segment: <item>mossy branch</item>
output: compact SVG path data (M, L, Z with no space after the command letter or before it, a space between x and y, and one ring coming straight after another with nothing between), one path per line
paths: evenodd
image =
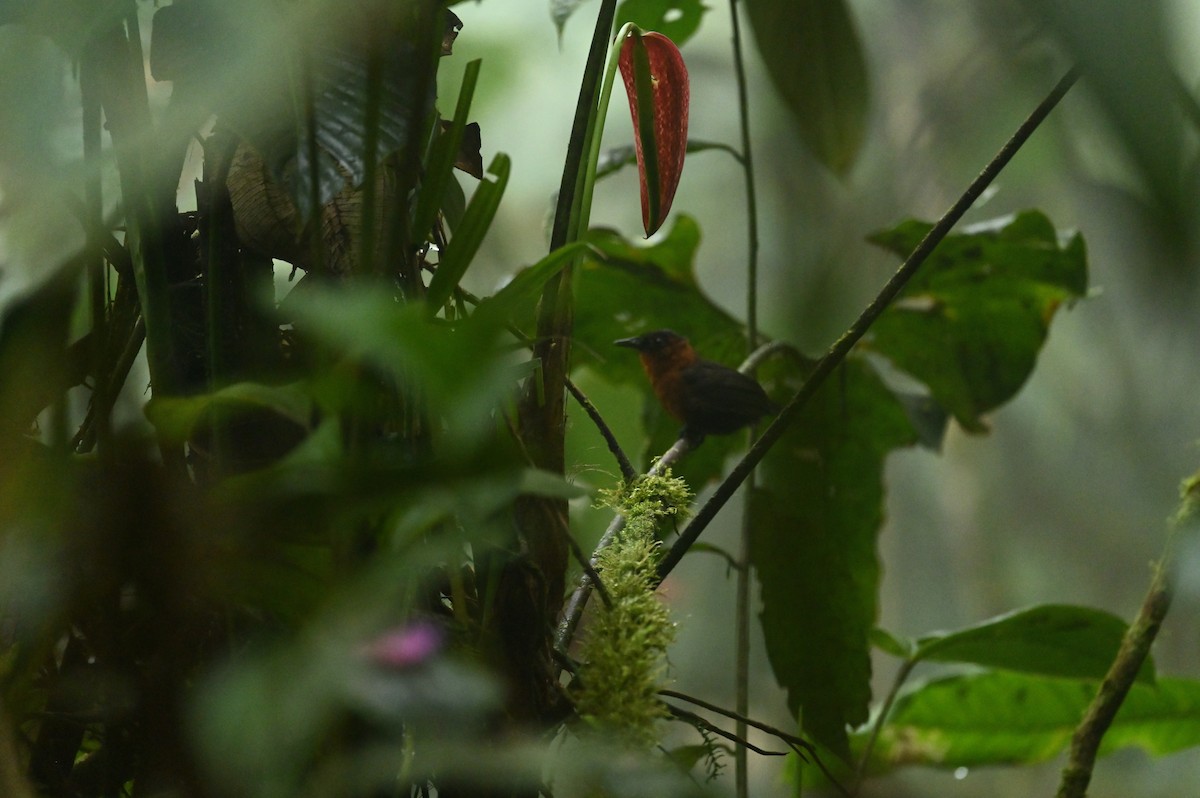
M590 576L585 572L580 578L576 587L566 605L556 635L556 647L565 651L570 645L593 587ZM651 467L645 476L651 477L669 473L670 466L681 459L692 447L685 437L680 437ZM598 562L599 556L613 541L626 524L626 516L618 512L598 542L591 561L593 568Z
M662 520L686 512L692 494L683 481L668 474L644 478L601 495L601 500L628 519L622 531L597 557L597 569L605 583L609 600L590 626L581 648L580 684L575 703L581 718L634 748L649 749L657 739L657 722L668 715L664 704L656 697L666 674L666 651L675 634L667 608L659 601L655 591L659 542L655 534Z
M1067 764L1062 773L1057 798L1082 798L1086 795L1101 742L1121 706L1146 658L1169 609L1173 595L1171 572L1175 547L1181 530L1195 525L1200 518L1200 472L1183 482L1180 506L1170 523L1163 553L1155 565L1150 585L1138 615L1127 630L1117 655L1073 736Z

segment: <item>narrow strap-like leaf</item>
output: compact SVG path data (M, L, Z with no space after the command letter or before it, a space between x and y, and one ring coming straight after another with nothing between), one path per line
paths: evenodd
M502 153L496 155L487 171L496 177L494 181L484 180L478 186L454 235L442 255L438 268L430 282L426 299L431 312L436 312L449 298L458 284L478 249L492 222L509 179L511 162L508 156Z

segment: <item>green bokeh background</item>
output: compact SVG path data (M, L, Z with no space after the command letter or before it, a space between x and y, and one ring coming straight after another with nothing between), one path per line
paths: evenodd
M1154 194L1100 111L1099 97L1085 81L1073 90L966 221L974 222L1038 207L1061 229L1079 229L1087 240L1094 297L1058 316L1033 376L1015 400L986 418L991 434L971 437L952 426L940 456L923 449L900 451L888 460L887 520L882 536L882 626L907 636L966 624L1040 601L1092 605L1129 619L1140 603L1182 477L1197 469L1200 379L1196 364L1197 257L1172 243L1142 198ZM906 217L937 218L1058 78L1068 62L1019 2L852 2L871 72L872 103L864 148L857 164L841 182L807 155L749 40L751 103L761 219L760 314L763 330L816 355L843 330L891 273L897 260L864 239ZM440 74L440 106L451 108L465 62L484 59L472 117L481 124L485 163L498 151L512 156L513 174L495 223L464 285L482 295L546 253L550 198L557 185L595 5L585 2L558 39L545 0L486 0L454 7L465 26ZM45 40L6 25L0 38L0 305L83 242L77 224L58 199L64 186L79 186L78 97L73 71ZM664 587L681 630L671 657L679 689L733 705L733 581L720 558L698 553L687 559ZM711 150L689 157L672 212L696 218L702 236L695 270L705 292L734 316L744 316L746 233L741 171L728 155ZM710 0L711 11L683 52L692 76L692 136L737 144L738 130L727 4ZM964 773L911 770L868 785L864 796L995 796L1051 794L1062 763L1059 759L1040 767ZM1200 782L1200 750L1158 759L1130 750L1099 762L1091 796L1174 796ZM1180 593L1155 650L1161 674L1196 677L1200 651L1200 550L1181 551ZM579 381L630 449L643 434L639 393L603 380L607 360L625 352L593 351ZM592 222L637 236L641 223L636 172L627 169L604 181L597 191ZM1170 50L1186 85L1200 78L1200 6L1180 0L1164 4ZM617 469L581 412L573 412L568 462L578 464L571 478L587 486L610 486ZM783 728L791 722L756 638L751 714ZM780 761L752 757L752 795L786 794ZM740 503L728 505L705 539L734 550ZM138 425L145 378L133 377L117 421ZM630 143L625 104L613 101L606 144ZM582 500L573 505L576 521L596 535L608 517ZM875 659L875 694L885 691L896 662L881 654ZM180 207L195 203L187 174ZM146 29L155 6L141 2ZM151 87L152 99L163 100L166 87Z

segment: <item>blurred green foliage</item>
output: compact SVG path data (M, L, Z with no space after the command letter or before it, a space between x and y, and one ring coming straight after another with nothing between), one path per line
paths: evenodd
M461 139L488 65L468 67L449 132L443 134L435 81L461 23L434 0L332 4L177 0L157 11L144 2L0 1L0 263L0 793L15 795L535 795L699 794L723 751L706 724L690 719L689 744L662 758L651 744L666 737L654 691L669 630L652 586L656 545L643 535L633 593L640 612L594 624L637 648L610 671L648 655L637 690L646 711L633 746L576 734L578 682L603 656L550 648L571 570L548 552L565 549L565 503L586 497L597 457L566 447L562 472L541 468L527 410L553 406L570 376L614 398L613 425L645 466L678 437L632 356L611 342L663 326L687 335L702 355L733 366L745 356L743 322L709 281L701 253L742 235L733 216L713 225L680 211L654 240L636 243L626 231L597 227L521 269L508 262L505 285L478 298L463 289L498 245L494 234L524 165L501 152L467 193L448 172L463 157ZM746 517L767 660L784 693L778 705L847 781L859 756L872 776L915 765L1035 764L1061 751L1119 645L1125 622L1100 610L1056 602L910 641L879 629L886 470L891 452L942 442L949 419L974 434L1030 380L1058 312L1088 292L1088 248L1043 212L1029 209L949 236L763 461ZM868 50L849 3L743 0L764 70L790 113L786 139L845 180L870 153ZM1165 35L1158 4L1134 21L1116 7L1088 13L1031 6L1059 46L1081 60L1177 250L1187 251L1190 188L1178 108L1147 125L1145 104L1173 105L1183 83L1165 56L1141 60ZM1159 675L1148 659L1104 744L1163 754L1198 745L1196 681ZM699 48L712 23L704 3L625 0L614 13ZM674 468L697 491L722 478L742 440L714 436ZM759 366L760 381L781 405L805 385L813 362L788 344ZM557 376L528 351L544 313L554 313L574 350L568 371ZM909 220L869 236L890 255L907 256L931 225ZM264 301L261 290L284 249L305 274L281 301ZM872 645L903 663L890 695L872 685ZM919 661L969 668L903 688ZM189 141L207 137L197 186L186 180ZM779 280L791 290L806 263L789 251ZM584 4L555 0L547 5L558 28ZM591 705L621 706L622 687L604 687ZM522 45L519 58L540 68L551 51ZM539 98L545 116L570 118L570 106ZM693 140L688 153L720 148L746 160L726 143ZM723 259L722 280L742 280L740 260ZM571 536L587 534L573 506Z

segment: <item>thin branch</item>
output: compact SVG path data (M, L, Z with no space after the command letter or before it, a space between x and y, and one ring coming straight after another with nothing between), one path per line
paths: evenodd
M565 380L566 388L591 419L606 442L610 451L616 459L623 478L628 483L636 479L638 475L613 433L598 410L568 376ZM507 331L524 344L532 347L534 341L516 326L508 325ZM481 300L473 294L461 288L456 288L456 292L466 302L478 306Z
M821 759L812 745L802 738L755 720L749 717L717 706L685 694L669 690L661 690L659 694L684 700L758 729L776 737L787 744L797 755L806 760L810 757L838 793L849 798L851 794L835 777ZM736 735L728 735L706 721L704 728L732 740L759 753L763 752ZM683 711L667 703L667 705L677 717ZM691 713L685 713L693 718L698 717Z
M569 547L574 557L590 580L600 597L606 608L612 608L612 601L594 565L588 558L573 535L567 531L566 536Z
M921 241L879 293L845 333L830 347L796 394L696 514L659 565L659 578L665 578L720 510L796 418L815 393L903 288L936 247L1007 164L1077 80L1079 72L1073 67L1021 125L959 198Z
M110 376L106 375L94 377L98 385L101 380L108 380L104 391L95 395L88 409L84 419L71 444L76 453L90 452L97 442L97 424L111 414L123 386L145 340L145 323L139 314L134 320L131 332L114 366ZM103 397L103 402L97 400L96 397Z
M569 373L571 338L574 323L573 266L569 263L544 283L536 314L536 336L533 355L541 364L540 380L530 379L518 407L518 415L526 442L539 467L559 473L564 471L565 405L563 390ZM575 213L589 203L593 186L587 179L592 140L599 137L604 120L599 115L600 93L616 10L617 0L601 0L581 85L562 175L551 235L550 252L578 239L588 221ZM565 569L565 562L540 562L534 561L545 570L552 583L557 583ZM546 552L547 558L558 553Z
M738 96L743 171L745 183L748 243L747 280L747 350L753 352L758 344L758 214L750 129L748 94L737 0L729 0L733 56ZM745 716L749 710L750 631L752 614L750 552L751 506L748 501L743 509L739 557L742 567L738 569L735 580L735 701L738 712ZM735 752L735 787L737 798L749 798L748 765L745 749L739 747ZM738 719L736 733L744 738L747 734L747 723ZM756 433L755 424L748 432L748 443L752 443ZM752 471L748 476L750 491L755 488L755 477Z
M879 712L864 748L855 773L855 781L851 794L856 796L860 789L872 754L882 728L888 716L901 688L917 663L915 659L906 659L899 670Z
M659 695L679 699L740 722L776 737L784 742L802 749L806 755L810 755L816 758L816 751L813 745L799 736L787 732L754 719L743 713L732 711L687 694L668 689L659 690Z
M1073 736L1067 764L1063 771L1056 798L1082 798L1086 795L1098 750L1103 738L1134 682L1146 658L1169 609L1173 596L1170 572L1173 562L1176 541L1181 529L1195 524L1200 514L1200 473L1185 481L1180 508L1171 522L1163 552L1155 566L1150 586L1137 617L1126 632L1117 655Z
M566 384L567 389L587 414L606 442L610 451L616 459L623 478L627 484L637 479L638 474L623 451L611 429L595 407L584 393L567 377Z
M85 200L79 204L82 212L81 218L86 234L88 257L88 272L92 333L91 372L95 375L90 405L106 405L106 399L103 392L106 387L98 376L103 372L109 332L109 271L102 251L98 244L98 232L109 233L104 228L103 199L101 170L102 150L102 106L93 53L86 51L79 66L79 76L82 111L82 139L85 170L84 192ZM97 416L96 436L100 441L102 450L107 449L112 437L111 417ZM72 441L72 452L77 444Z
M753 351L739 367L738 371L745 374L751 374L767 359L777 354L784 354L805 367L811 367L817 362L808 357L790 343L782 340L775 340L763 344Z
M565 652L553 647L551 649L551 656L559 665L562 670L571 674L574 679L579 679L578 664Z
M732 733L726 731L708 721L702 717L694 713L664 702L672 716L731 741L742 747L746 748L764 756L786 756L788 752L780 751L773 751L760 748Z

